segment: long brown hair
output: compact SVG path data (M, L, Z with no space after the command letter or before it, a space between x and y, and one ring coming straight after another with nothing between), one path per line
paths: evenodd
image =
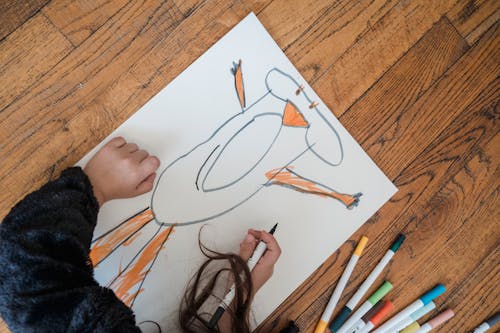
M234 253L222 253L209 249L200 240L201 229L198 237L199 247L206 259L189 283L181 304L179 316L180 327L184 332L195 333L217 333L221 332L219 325L209 327L209 320L227 291L229 281L235 283L235 298L232 304L226 311L231 321L231 333L250 333L249 316L251 300L253 293L253 286L250 272L246 262L238 255Z

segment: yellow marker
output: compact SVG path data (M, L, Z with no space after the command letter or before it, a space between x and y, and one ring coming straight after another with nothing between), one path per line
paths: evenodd
M408 326L401 331L400 333L413 333L417 332L420 328L420 324L419 326L418 322L414 322Z
M338 302L343 291L348 281L348 280L354 269L360 256L368 241L368 237L363 236L358 243L341 277L338 282L336 287L322 315L320 320L317 325L314 333L323 333L325 330Z

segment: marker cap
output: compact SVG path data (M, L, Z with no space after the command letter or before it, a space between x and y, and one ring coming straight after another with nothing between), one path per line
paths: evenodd
M446 290L445 286L442 284L438 284L432 289L420 297L420 300L424 303L422 304L426 305L445 292Z
M368 239L366 236L362 236L362 237L358 243L353 253L359 257L363 251L368 241Z
M375 304L384 297L393 287L393 286L389 281L385 281L375 292L376 293L372 294L368 300L373 306Z
M417 332L420 328L420 324L419 326L418 322L414 322L408 326L401 331L399 332L402 333L413 333Z
M361 318L365 324L366 323L375 315L375 314L379 312L379 310L383 307L384 303L385 302L379 301Z
M374 315L370 321L372 322L374 326L377 326L387 314L388 314L394 309L394 305L392 302L388 301L386 302L385 302L383 306L378 313Z
M500 323L500 313L497 312L496 314L487 320L488 325L491 327L495 326L499 321Z
M453 311L451 309L447 309L439 314L435 317L428 321L428 324L433 328L437 327L451 318L455 315Z
M344 306L331 323L330 322L329 328L332 332L336 332L344 323L350 314L352 310L345 306Z
M413 313L409 316L415 321L416 321L422 317L426 314L433 310L436 306L436 304L435 303L431 301L426 305Z
M406 239L405 235L401 234L399 234L395 241L393 243L390 248L391 251L395 252L399 249L401 245L404 241Z

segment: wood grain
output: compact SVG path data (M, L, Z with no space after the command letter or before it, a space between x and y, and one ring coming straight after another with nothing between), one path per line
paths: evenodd
M471 45L476 42L478 38L496 22L500 19L500 2L496 0L461 0L456 3L446 15L459 32Z
M112 19L113 15L119 11L122 7L130 1L126 0L82 0L78 1L66 0L53 0L41 10L53 23L71 42L75 46L79 45L102 26L107 20Z
M12 32L16 30L20 26L30 18L36 14L44 5L51 0L28 0L26 1L0 1L0 41Z
M499 2L494 0L389 0L325 1L299 0L203 1L49 0L10 1L0 4L0 200L0 215L4 215L15 202L74 163L137 110L251 11L255 12L278 44L353 136L399 188L399 192L320 267L260 326L257 332L275 332L293 318L304 333L312 331L358 239L366 233L370 241L339 303L347 301L399 232L404 231L409 238L377 283L386 277L396 286L389 296L399 309L439 281L448 286L447 296L438 298L438 308L452 307L458 315L436 332L467 332L498 310L500 211L498 207L500 142L498 107L500 86L498 56ZM0 333L8 330L0 321Z
M39 13L28 22L10 35L0 43L0 85L2 88L0 96L0 110L5 108L23 95L73 49L71 45L64 37L50 22L43 14Z

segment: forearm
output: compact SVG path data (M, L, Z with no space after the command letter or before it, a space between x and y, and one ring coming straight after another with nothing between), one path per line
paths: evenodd
M0 294L4 295L0 300L0 312L11 329L18 329L26 332L33 331L63 331L73 328L96 325L95 331L107 321L107 315L129 318L127 323L135 327L131 311L116 299L112 291L98 286L93 277L93 268L89 259L89 249L97 217L98 205L87 177L79 168L72 168L63 172L60 178L45 185L40 189L30 194L15 206L0 225Z

